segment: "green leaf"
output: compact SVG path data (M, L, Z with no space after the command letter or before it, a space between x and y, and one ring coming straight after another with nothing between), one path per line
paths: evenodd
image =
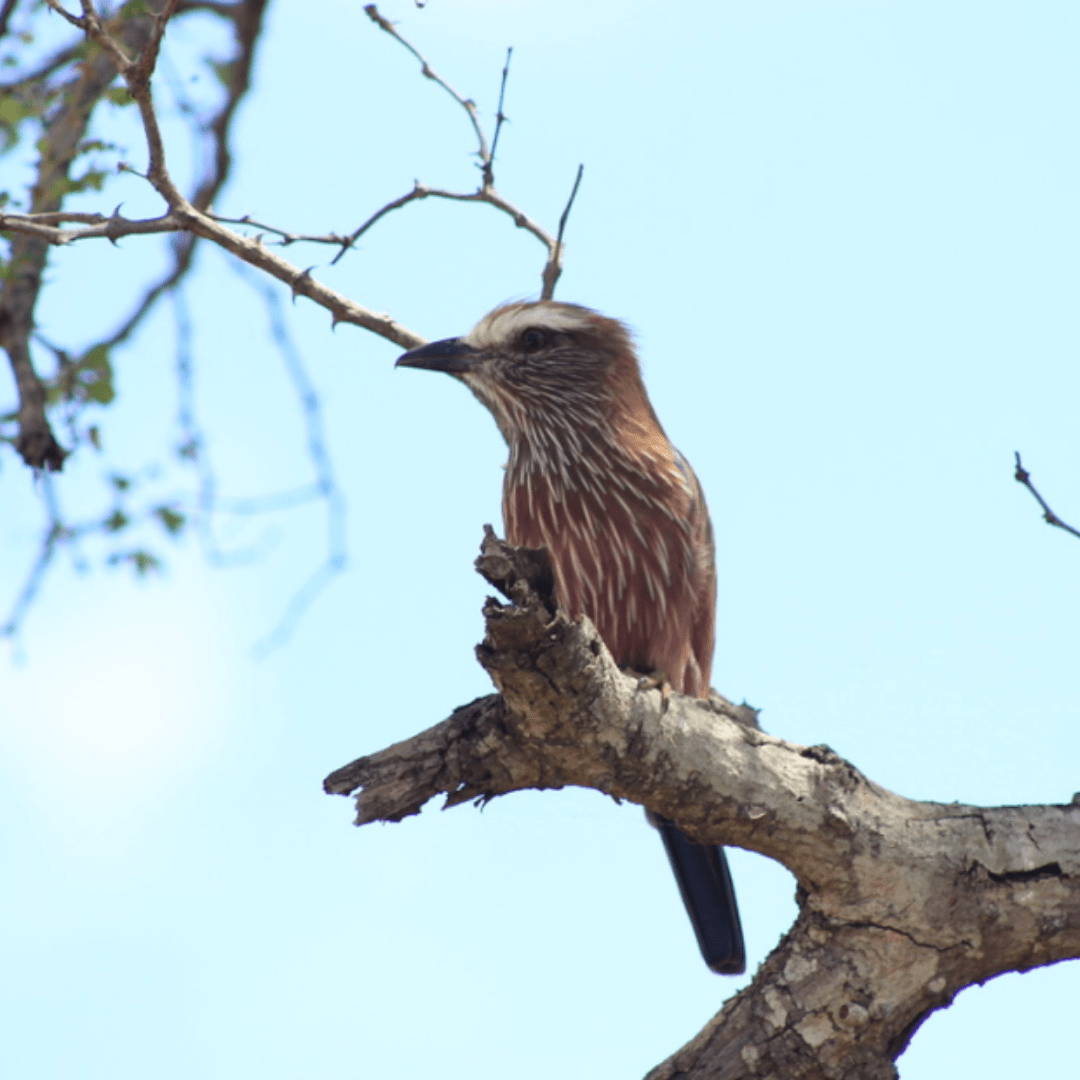
M9 95L0 100L0 122L9 125L13 125L18 123L33 111L25 100L15 95Z
M227 61L220 61L209 59L208 64L218 79L227 90L232 90L237 68L236 62L231 60Z
M111 103L119 107L123 107L131 104L135 101L126 86L109 87L104 93L104 97Z
M117 507L111 515L102 522L103 527L107 533L115 533L120 531L130 524L130 518L121 510Z
M136 549L129 552L115 553L108 558L108 564L114 566L124 562L129 563L140 577L145 577L150 571L160 571L162 567L161 561L150 552L143 549Z
M65 185L65 193L77 193L89 190L100 191L103 187L105 180L110 174L106 171L90 167L82 176L70 178Z
M161 522L163 526L170 535L177 536L182 530L186 523L186 515L167 505L163 505L154 509L153 513Z
M111 403L115 396L112 380L112 372L107 348L103 345L97 345L73 362L60 353L60 369L54 378L46 384L46 402L51 405L61 401L72 401L81 403L94 402L104 405Z
M95 151L100 151L104 152L120 150L118 144L98 139L87 139L79 144L78 151L79 155Z
M118 393L112 387L112 366L109 362L109 350L103 345L96 345L81 358L76 365L81 400L95 402L99 405L108 405Z

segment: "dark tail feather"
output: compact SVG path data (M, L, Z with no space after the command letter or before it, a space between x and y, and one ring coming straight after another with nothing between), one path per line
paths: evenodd
M685 906L705 962L712 971L719 974L738 975L746 971L745 949L734 889L727 861L722 847L701 845L690 841L673 822L647 811L648 820L659 830Z

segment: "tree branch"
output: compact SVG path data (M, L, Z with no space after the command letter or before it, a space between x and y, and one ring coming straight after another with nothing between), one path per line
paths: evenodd
M548 263L545 267L542 276L543 285L541 299L552 299L554 292L555 286L562 272L562 257L564 248L563 237L568 218L580 186L583 175L583 164L579 164L575 179L568 200L560 217L558 230L554 246L551 251Z
M369 4L364 6L364 11L372 21L396 40L420 62L422 75L431 80L444 89L466 112L479 144L478 154L483 167L489 163L491 157L483 130L480 124L475 103L462 95L434 70L422 54L405 37L401 35L393 24L379 13L375 4Z
M10 19L19 0L3 0L3 4L0 7L0 39L8 34Z
M636 682L619 671L588 620L571 621L554 605L545 553L512 548L487 532L477 569L512 600L485 604L486 636L476 653L500 692L467 705L429 731L353 763L326 778L332 793L357 792L357 823L400 820L440 793L449 805L529 788L590 787L673 818L695 841L741 846L779 860L799 879L800 918L755 977L692 1042L651 1074L655 1078L774 1076L858 1080L895 1077L894 1061L924 1018L974 981L1080 955L1080 805L985 808L907 800L873 783L826 747L802 747L759 732L741 711L717 696L706 702L673 694L665 711L659 692L638 690Z
M1053 526L1061 528L1080 539L1080 531L1059 518L1032 483L1029 472L1023 467L1019 452L1014 452L1015 460L1014 479L1024 485L1031 493L1043 510L1043 516L1045 521Z
M33 468L59 470L66 455L52 431L45 413L45 389L33 366L29 345L35 310L50 242L39 231L43 227L31 221L27 230L16 230L11 246L10 270L0 287L0 346L7 352L19 391L19 433L15 445L25 462ZM61 93L60 103L45 123L36 178L31 194L29 215L58 212L69 183L70 168L77 155L93 110L117 72L111 55L99 51L89 56ZM124 20L116 30L128 48L138 48L149 39L152 21L144 17ZM69 21L77 18L59 10Z

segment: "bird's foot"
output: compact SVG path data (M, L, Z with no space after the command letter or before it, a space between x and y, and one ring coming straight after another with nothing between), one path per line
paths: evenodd
M661 696L661 714L666 713L672 689L670 681L666 673L661 671L639 678L637 688L640 692L652 689L659 689Z

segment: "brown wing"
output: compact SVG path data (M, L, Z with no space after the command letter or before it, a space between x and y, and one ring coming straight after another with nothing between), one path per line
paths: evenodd
M688 462L678 454L677 461L690 483L691 495L689 511L691 523L691 541L696 560L695 585L696 600L690 640L691 660L687 668L686 685L682 692L692 696L707 697L709 693L712 661L715 644L717 578L715 562L715 542L709 512L701 485Z

